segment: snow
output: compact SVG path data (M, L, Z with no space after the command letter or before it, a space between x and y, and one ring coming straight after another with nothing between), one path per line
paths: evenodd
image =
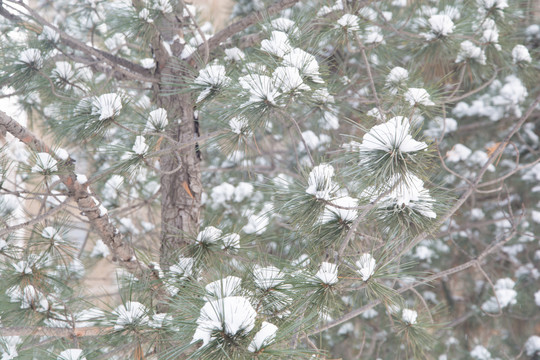
M343 10L344 8L342 0L336 0L335 4L333 6L329 7L330 6L325 6L321 7L317 13L317 16L321 17L326 15L334 11Z
M429 262L431 262L431 258L434 256L435 252L426 246L422 245L420 245L416 248L415 253L415 257L416 257L421 260L425 260Z
M138 17L142 20L149 23L153 23L153 19L150 18L150 11L146 8L144 8L139 12Z
M347 31L352 33L360 30L359 23L359 19L356 15L348 14L344 14L341 18L337 20L337 23Z
M83 350L79 349L69 349L62 351L57 358L57 360L86 360L86 359L83 355L82 357Z
M220 238L222 234L222 231L212 226L209 226L205 228L198 234L196 242L199 244L211 244L217 242Z
M503 10L508 7L508 3L507 0L477 0L477 5L482 9L481 13L484 13L490 10L494 9L499 10Z
M90 257L107 257L110 253L108 246L104 243L102 239L98 239L95 244L90 255Z
M59 240L61 240L61 238L57 230L54 228L50 226L43 228L41 236L44 238Z
M237 62L241 61L245 59L245 55L243 51L236 47L232 47L234 48L224 49L225 54L225 58L232 61L237 61Z
M460 63L464 61L474 60L480 64L485 65L486 63L486 56L484 50L477 46L469 40L465 40L460 45L460 50L457 57L455 61L456 63Z
M193 274L194 258L180 257L179 258L176 264L172 265L169 269L169 270L174 276L178 277L182 280L185 279Z
M307 130L302 132L302 137L310 150L316 150L322 145L326 143L330 142L330 138L325 134L320 134L322 135L318 136L311 130ZM300 151L304 151L305 147L303 143L299 143L298 146L298 150Z
M274 82L275 86L285 93L292 91L306 90L310 90L310 87L308 85L304 84L302 78L298 69L294 67L290 66L280 66L275 69L272 75L272 79Z
M385 119L384 113L383 115L378 108L374 107L367 112L366 115L369 116L373 117L381 121L384 121Z
M212 334L217 334L223 331L228 337L245 336L254 328L255 324L256 312L247 298L239 296L232 296L207 302L200 311L200 315L196 322L198 325L192 340L192 343L202 340L204 344L201 346L206 346L213 339Z
M186 59L191 55L197 50L197 48L189 44L186 44L180 56L182 60L183 59ZM165 44L167 43L162 43Z
M527 48L523 45L518 44L513 48L512 53L513 64L522 63L531 63L532 59Z
M316 278L326 285L335 285L338 281L338 265L327 262L322 262L318 271L315 275L315 279Z
M454 145L454 147L446 153L446 160L449 162L453 162L453 163L465 160L472 154L472 150L465 146L466 145L461 144L457 143L459 144Z
M242 229L245 233L250 234L254 234L259 235L265 232L269 223L271 214L273 207L271 203L266 203L257 215L253 210L248 210L245 215L248 219L247 223Z
M399 86L408 79L409 74L407 70L401 67L394 67L389 73L386 78L386 85L389 89L390 93L397 94Z
M59 148L55 150L55 153L57 157L64 161L68 160L70 156L69 155L69 154L66 150L62 148Z
M49 154L44 152L41 152L36 154L36 164L31 168L32 172L42 173L49 172L54 172L58 171L57 165L57 161Z
M372 308L367 310L360 316L365 319L370 319L375 318L378 314L378 312L374 309Z
M491 354L486 348L481 345L476 345L470 353L471 357L477 360L490 360L492 359Z
M359 147L359 151L364 152L368 152L380 150L390 153L394 153L396 150L403 153L416 152L427 148L427 144L424 142L419 142L413 139L410 133L410 128L409 121L406 117L398 116L392 118L386 123L378 125L372 127L368 133L364 135L362 143Z
M372 44L381 43L384 41L384 37L383 37L381 28L377 26L369 26L367 27L366 28L365 33L362 37L363 40L365 44ZM376 61L372 61L375 63L376 65Z
M276 99L280 94L272 79L269 76L256 74L251 74L244 76L240 77L238 80L243 89L247 91L250 97L247 104L257 103L261 102L268 103L275 106L276 104Z
M536 40L540 40L540 25L536 24L533 24L528 26L525 30L526 39L528 42L532 42Z
M115 308L113 315L117 316L114 327L114 330L121 330L130 325L143 325L147 324L149 320L148 314L148 309L142 304L138 302L128 301L124 304L122 304Z
M486 164L489 159L489 157L487 153L481 150L476 150L469 156L467 160L470 164L475 165L477 165L481 167L485 164ZM492 163L488 168L487 170L491 172L495 171L495 167Z
M148 151L149 147L146 143L145 141L145 137L143 136L137 136L134 144L132 148L132 150L135 154L139 155L143 155Z
M337 130L339 127L339 119L337 115L335 114L334 110L330 111L324 111L320 120L319 123L322 128L326 130Z
M173 9L169 1L170 0L154 0L154 9L155 9L164 13L172 13L173 11Z
M295 267L298 266L305 267L310 264L310 260L309 255L305 254L301 254L298 258L292 261L291 260L291 265Z
M227 86L231 83L231 79L226 75L226 70L223 65L215 64L208 64L205 68L201 69L198 76L194 81L195 84L207 87L198 95L197 102L199 102L203 100L210 95L211 91Z
M216 86L227 85L231 80L226 75L226 70L223 65L215 64L208 64L205 68L201 69L197 77L194 81L195 84L206 86Z
M320 220L321 223L327 223L331 221L338 220L345 222L349 222L354 221L358 213L358 209L343 209L346 208L354 208L358 207L358 199L353 198L348 196L343 196L332 199L329 204L326 205L323 213ZM333 206L333 204L337 206Z
M282 272L277 268L273 266L263 267L256 265L253 270L253 275L255 283L257 287L263 290L268 290L276 287L281 284L284 280L284 276Z
M104 186L102 193L103 197L108 200L110 199L115 200L118 196L118 189L122 184L124 181L124 177L116 174L111 176L107 181Z
M229 123L229 127L230 127L232 132L236 134L241 135L241 134L246 136L250 134L251 132L249 128L249 124L247 119L245 117L241 116L237 116L230 119Z
M172 320L172 315L165 313L157 313L153 315L151 320L149 320L149 325L153 328L162 328L165 322L166 323L170 323Z
M16 359L18 356L17 346L23 342L22 338L18 336L5 336L1 338L1 342L3 346L0 346L0 351L2 355L1 360L9 360Z
M509 111L513 111L514 115L521 118L522 112L518 105L523 103L526 99L528 95L527 89L519 78L514 75L509 75L504 79L505 83L499 91L499 94L492 98L493 105L498 106L502 106Z
M92 115L99 115L99 120L102 121L113 117L118 116L122 108L122 104L121 99L119 95L115 93L108 93L92 98Z
M154 59L152 58L144 58L140 60L140 62L142 67L149 70L153 69L156 67L156 63Z
M334 103L334 97L329 93L327 88L319 88L312 93L312 99L317 102L324 104L329 103Z
M268 39L262 40L261 45L261 50L269 53L278 57L282 57L286 54L292 50L289 40L288 36L285 32L279 31L272 31L271 36L269 40Z
M404 175L394 175L384 186L380 186L376 188L374 186L366 188L361 195L369 197L370 202L375 202L380 195L387 193L382 197L377 204L380 207L387 207L392 206L400 208L406 206L426 217L431 218L436 218L436 214L433 210L433 204L435 200L431 197L428 190L423 187L423 181L414 175L409 173Z
M239 249L240 247L240 235L236 233L231 233L222 237L223 244L222 249L228 248L231 249Z
M104 41L105 46L113 53L116 53L121 49L127 45L127 40L125 35L121 33L115 33L115 34L108 38Z
M269 323L270 322L263 321L261 328L255 335L248 347L248 351L253 352L257 352L266 347L270 344L275 340L275 336L278 329L278 327L273 324Z
M20 308L23 309L35 308L38 312L47 312L49 309L49 304L44 294L37 289L32 285L27 285L22 290L20 286L14 286L6 290L6 295L10 297L10 302L20 302Z
M19 62L36 68L36 69L40 69L43 65L43 59L41 53L38 49L32 48L28 48L30 49L23 50L19 55Z
M356 271L360 274L362 281L367 281L371 278L374 273L376 265L376 261L370 253L365 253L361 255L359 260L355 263L358 268Z
M438 37L445 37L453 33L455 26L452 20L448 15L444 14L437 14L432 16L428 19L428 23L431 31L430 33L424 33L420 35L424 36L428 40L432 40Z
M19 209L20 205L20 201L18 197L16 195L12 194L2 194L0 201L1 209L0 214L3 214L11 212L16 210Z
M485 19L482 25L483 32L480 41L487 43L497 44L498 42L499 34L497 26L494 20L489 18ZM496 49L500 49L499 45Z
M534 336L529 337L524 346L525 352L527 355L532 357L534 355L540 353L540 336L538 336L534 335Z
M308 178L308 186L306 190L306 194L314 195L318 199L327 200L331 200L331 192L335 191L336 186L333 181L332 178L334 174L334 169L331 165L327 164L322 164L314 167L311 171Z
M168 119L166 110L162 108L158 108L158 109L151 111L145 127L145 132L155 132L160 131L166 128L168 124Z
M241 285L242 279L238 277L232 276L228 276L224 278L210 283L205 286L207 294L205 297L205 301L210 301L228 297L233 296L240 295L242 290Z
M293 35L297 33L298 29L294 21L290 19L282 17L275 19L271 21L271 27L276 30L279 31L293 34Z
M448 118L443 119L442 117L437 117L433 119L435 120L429 122L428 129L425 130L424 133L425 136L430 137L434 139L439 137L444 130L445 134L456 131L458 127L458 124L456 120L452 118Z
M308 53L303 50L298 48L295 48L283 56L283 60L284 64L288 66L292 66L298 68L303 75L310 77L313 82L320 83L325 83L320 76L319 70L319 66L316 59L313 55Z
M53 76L55 76L59 78L64 80L68 80L72 78L74 74L74 72L73 68L69 62L63 61L59 61L55 63L55 67L52 71Z
M59 34L53 29L49 26L45 25L42 30L41 34L39 35L38 39L43 41L44 40L49 41L54 43L58 42L59 38Z
M514 281L509 278L502 278L497 281L494 287L495 291L495 295L482 304L481 308L485 311L491 313L495 313L499 312L499 304L501 310L509 306L517 303L517 292L513 289L515 284Z
M252 196L254 189L253 185L250 183L244 182L240 182L234 190L234 201L237 202L241 202L245 200L245 199L249 199Z
M234 186L226 182L214 187L211 192L210 196L212 200L213 204L212 203L212 208L216 209L220 206L224 206L227 202L232 200L234 196L236 190Z
M540 307L540 290L538 291L534 294L534 300L536 305Z
M430 96L428 92L424 89L420 88L409 88L404 95L405 100L408 101L411 106L421 105L426 106L433 106L436 104L430 100Z
M371 7L365 6L361 8L360 8L358 12L358 13L364 20L368 20L370 22L374 22L377 18L377 12L373 9Z
M417 317L418 315L416 311L415 310L407 309L403 309L402 314L402 318L404 322L410 325L413 325L417 323Z

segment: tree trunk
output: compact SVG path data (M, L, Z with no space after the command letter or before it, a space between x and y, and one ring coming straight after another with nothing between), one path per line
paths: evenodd
M162 209L161 220L161 238L160 261L162 268L166 269L176 261L180 249L189 243L189 239L195 237L198 233L200 214L202 188L201 181L200 163L195 144L160 157L160 168L165 172L169 172L181 166L179 170L171 174L161 174ZM194 105L190 93L164 96L163 91L167 85L162 85L157 100L158 105L167 110L169 122L168 135L180 143L193 142L194 138L198 136L198 129L194 119ZM169 148L174 146L163 139L162 148Z

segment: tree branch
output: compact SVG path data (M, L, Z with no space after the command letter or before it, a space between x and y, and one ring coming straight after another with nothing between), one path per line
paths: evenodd
M195 57L199 57L201 52L205 50L207 45L209 51L213 50L226 40L243 30L257 23L265 16L271 16L287 8L291 7L301 0L282 0L262 10L254 12L238 21L225 28L216 34L205 43L199 46L196 52L189 56L186 62L191 62Z
M80 51L88 55L93 56L107 63L126 76L126 77L141 81L154 82L158 81L153 76L150 71L138 64L136 64L126 59L95 48L87 45L69 35L43 18L29 6L21 2L17 4L27 10L37 23L42 26L48 26L58 33L62 42L67 46ZM8 20L20 23L24 23L24 20L18 16L12 14L2 7L0 2L0 15L4 16ZM142 75L142 77L133 74L133 72Z
M471 267L479 265L491 253L500 248L515 236L517 223L507 237L501 241L485 249L478 257L467 262L449 269L437 273L422 280L397 289L396 292L399 294L412 289L416 287L433 281L465 270ZM377 299L367 304L344 315L340 318L324 325L316 329L308 335L311 336L332 328L352 319L370 309L382 303L382 300Z
M104 242L109 248L113 255L113 259L131 273L138 277L142 276L147 269L147 267L136 259L134 251L128 243L124 241L123 237L118 230L111 222L107 214L101 214L98 201L88 186L77 181L77 176L74 171L74 167L69 159L65 161L60 160L51 148L15 120L2 111L0 111L0 125L5 127L6 131L24 143L30 148L35 151L48 153L58 161L59 175L62 182L68 189L68 194L77 204L80 211L89 219L92 226L99 234Z
M438 228L456 212L475 191L488 168L502 153L511 139L523 125L527 120L540 102L540 94L529 107L527 111L500 143L480 170L475 179L454 205L437 223L436 227ZM425 231L414 238L400 253L400 255L404 254L410 250L431 233L429 231Z
M112 327L94 327L71 328L45 327L0 327L0 336L31 336L63 338L90 337L98 336L102 335L106 332L112 330Z

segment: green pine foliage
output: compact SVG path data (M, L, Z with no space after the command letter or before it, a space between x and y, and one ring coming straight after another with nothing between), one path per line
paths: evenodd
M222 33L200 20L198 7L174 0L117 1L38 1L31 6L7 0L0 2L0 83L2 93L0 134L0 351L3 359L395 359L500 358L525 353L530 359L540 355L540 340L535 342L533 324L540 306L538 237L538 154L539 32L528 3L484 0L448 2L385 0L366 3L351 1L236 1L230 21L248 21L251 12L260 11L258 20L213 43ZM20 136L6 124L10 117L39 135ZM106 277L107 297L90 284L94 276ZM99 272L115 262L105 275ZM175 202L172 213L166 201Z

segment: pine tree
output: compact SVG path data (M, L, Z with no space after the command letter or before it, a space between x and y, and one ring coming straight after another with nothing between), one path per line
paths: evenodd
M538 235L540 231L539 164L540 74L537 54L540 34L530 3L511 3L504 0L453 1L237 1L229 24L219 31L199 20L197 7L180 0L40 0L33 2L0 0L0 85L2 89L0 115L0 338L2 359L358 359L465 358L484 359L540 355L540 338L534 334L540 304ZM89 285L96 271L113 263L115 268L105 274L115 291L108 295Z

